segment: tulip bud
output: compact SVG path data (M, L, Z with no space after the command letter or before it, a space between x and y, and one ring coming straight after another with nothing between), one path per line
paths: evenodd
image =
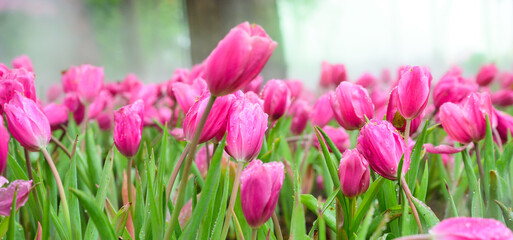
M263 77L260 75L257 76L247 84L244 86L243 91L246 92L252 91L253 92L257 94L259 94L260 93L263 82Z
M202 93L208 90L206 83L203 79L199 78L193 81L195 82L190 84L181 82L176 82L171 85L172 91L175 97L178 104L182 110L185 115L194 103Z
M158 85L156 84L149 84L145 85L143 84L133 89L130 93L130 103L134 103L138 100L142 100L144 103L145 107L147 107L154 104L158 98L159 90Z
M430 235L436 240L468 240L472 239L479 240L513 240L513 232L500 221L493 219L489 219L469 217L457 217L446 219L440 222L429 231Z
M144 104L141 99L130 105L125 106L114 112L114 121L115 121L113 137L114 137L114 142L117 148L122 154L128 158L135 156L138 152L142 136L143 126L143 120Z
M14 193L17 188L16 205L16 210L24 206L28 199L29 195L32 185L32 181L18 180L13 181L8 187L1 187L9 182L4 176L0 176L0 192L0 215L5 216L10 216L11 212L12 205Z
M336 88L335 92L330 93L330 101L334 116L338 123L347 130L353 130L361 128L365 124L366 120L365 118L372 119L374 115L374 106L370 97L366 89L359 85L348 82L343 82Z
M62 77L62 82L65 93L72 92L77 92L81 101L85 104L89 104L93 102L96 97L103 87L103 83L104 75L103 68L85 64L77 67L72 67L65 72Z
M10 79L14 80L22 85L22 92L24 96L34 101L36 101L36 94L34 82L35 77L34 73L27 70L23 68L19 69L14 69L9 72L5 77L5 79Z
M253 103L245 99L234 101L229 115L227 125L226 150L232 157L238 161L250 161L257 157L260 152L263 142L263 140L268 123L268 115L263 112L261 105Z
M493 129L497 124L497 118L493 111L493 107L491 103L490 96L486 93L478 94L480 93L471 93L464 104L462 103L458 105L449 102L442 105L439 114L440 120L444 129L451 138L461 143L465 144L482 140L485 136L486 132L486 120L485 116L488 115Z
M23 92L24 90L23 85L20 83L12 79L5 79L1 81L0 82L0 115L4 112L3 110L5 104L10 102L13 98L16 92Z
M60 84L53 84L47 89L46 94L47 103L48 102L53 102L60 98L60 97L62 93L62 85Z
M273 79L266 83L262 92L262 97L264 100L264 111L269 115L271 123L275 121L284 115L290 103L290 90L284 82L280 80Z
M74 121L75 119L76 124L80 124L84 119L85 115L85 107L80 101L78 96L75 92L71 92L66 94L64 100L64 104L73 115Z
M501 84L500 84L502 88L507 88L512 89L513 85L513 72L503 72L498 76L498 80L499 78Z
M3 118L0 118L0 172L1 174L4 170L6 166L8 157L10 135L4 124Z
M265 65L277 45L266 33L259 25L244 22L233 28L219 43L205 61L205 78L211 94L215 96L223 96L237 91L257 76Z
M433 93L433 98L435 107L438 108L443 104L447 102L458 103L465 99L470 93L478 90L478 86L474 83L465 80L462 77L448 74L444 75L434 88Z
M345 66L342 64L331 64L325 61L323 61L321 65L321 69L320 84L323 87L337 86L338 85L342 82L347 80L347 76Z
M175 98L174 92L173 89L172 90L174 84L180 82L185 83L189 83L189 70L185 68L180 68L175 70L173 75L169 81L167 83L166 89L165 89L167 94L170 98L174 100Z
M372 74L368 73L364 73L355 83L358 85L360 85L365 88L369 88L373 87L376 83L377 80L376 79Z
M254 160L248 164L244 171L241 173L240 182L242 211L249 225L255 229L267 222L274 212L277 203L284 178L284 165L280 162L275 162L263 163L259 160Z
M203 143L219 135L225 135L227 120L230 109L235 98L233 94L216 98L216 99L208 116L204 127L201 133L199 143ZM195 131L211 95L207 92L204 92L197 102L195 102L187 113L183 122L183 128L185 139L189 142L191 142Z
M294 101L290 109L290 112L292 116L292 120L291 124L290 129L293 134L298 135L302 133L305 129L307 125L311 111L310 107L306 101L301 99L297 99L299 100Z
M407 68L402 74L397 87L397 100L398 110L405 119L411 120L419 116L427 105L429 98L432 76L428 69L425 67L413 66L415 67Z
M374 88L370 94L370 97L375 107L375 118L379 119L383 119L387 110L387 106L389 95L389 93L382 90L378 88Z
M495 109L494 113L497 117L497 126L496 128L502 142L506 142L508 139L508 132L513 135L513 117L510 115L504 112Z
M13 137L25 148L30 151L39 151L47 146L51 138L51 133L49 121L45 115L35 102L25 97L18 92L16 92L13 99L8 103L4 105L4 108L9 129Z
M393 181L397 179L398 166L404 153L404 158L402 168L402 172L404 175L408 171L410 163L410 153L407 148L402 136L393 126L391 123L381 120L373 119L361 129L358 139L358 143L356 147L369 163L369 164L374 171L385 178Z
M68 109L66 106L58 104L52 103L51 103L46 106L45 106L43 110L46 116L47 117L52 130L54 130L67 123L68 119Z
M313 107L312 112L310 117L312 122L315 126L323 127L327 124L329 123L333 116L333 112L330 103L329 96L330 95L326 94L318 98Z
M406 120L401 114L398 110L398 104L397 87L392 90L390 97L387 109L386 118L387 121L391 122L396 129L404 133L406 128ZM410 132L409 134L411 134L415 133L420 125L425 114L425 111L421 111L423 112L417 117L412 120L411 119Z
M33 67L32 63L30 59L27 55L21 55L12 60L13 69L19 69L23 68L30 72L33 72Z
M501 89L491 95L492 104L505 107L512 105L513 105L513 90L507 89Z
M495 65L496 64L490 63L492 64L482 66L478 73L476 77L476 81L479 86L488 86L494 79L498 71Z
M94 119L103 111L107 104L108 104L112 101L112 97L108 90L104 90L100 92L100 93L95 99L89 106L88 111L88 115L89 119Z
M299 98L303 91L303 85L302 81L298 80L286 80L288 81L284 81L291 93L291 99L295 100L295 99Z
M344 152L344 153L340 161L339 169L338 170L341 188L342 193L347 197L352 198L361 195L366 192L369 186L370 182L370 172L367 160L359 153L357 149L352 149Z
M350 143L349 136L346 131L342 127L336 128L330 126L326 126L321 129L328 135L328 136L332 141L339 151L342 152L346 151L350 146ZM318 139L312 143L316 146L319 150L320 148L320 144L318 140ZM330 152L333 152L331 148L326 144Z
M114 121L112 112L108 113L104 112L98 115L96 119L98 123L100 130L104 131L108 131L111 130L113 121Z

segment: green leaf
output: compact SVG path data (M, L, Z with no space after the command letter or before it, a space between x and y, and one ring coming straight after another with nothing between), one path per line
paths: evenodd
M69 189L79 200L81 204L87 212L93 222L98 230L99 234L102 239L117 239L114 229L104 213L100 209L93 198L82 191L75 189Z
M112 221L114 223L116 235L119 236L121 236L122 235L126 225L126 222L128 218L129 208L129 204L125 205L115 214L115 216Z
M80 214L80 206L77 198L68 191L66 191L69 205L71 222L72 222L74 227L71 229L74 239L82 239L81 217ZM64 186L65 190L71 188L78 189L77 180L77 169L76 164L77 158L75 153L72 157L70 164L69 169L66 174L65 178L65 182ZM75 141L73 153L76 151L76 143Z
M218 212L214 227L212 232L212 236L210 237L220 236L221 234L222 229L223 225L223 221L225 217L226 209L226 203L228 199L228 195L230 190L230 171L230 167L227 166L225 171L224 180L223 184L221 201L219 203L216 207L219 209ZM210 220L207 220L208 223L212 222L211 218Z
M506 225L509 229L513 230L513 212L511 208L507 208L502 202L495 200L495 203L499 206L501 210L505 221L504 221Z
M94 135L91 128L88 128L86 132L86 140L85 144L86 150L86 158L87 162L88 176L91 181L91 183L90 187L92 192L95 193L97 189L95 184L99 182L100 179L101 161L97 153L98 152L96 146L94 139Z
M426 160L424 169L420 186L420 189L418 189L416 197L420 200L423 201L425 201L429 184L429 166L427 161Z
M420 217L421 221L425 227L425 229L429 229L431 228L440 222L440 221L436 216L434 213L426 204L414 197L412 197L412 201L416 208Z
M458 213L457 208L456 206L453 198L448 185L447 182L444 181L444 182L446 193L448 197L449 203L447 207L450 207L451 209L451 217L458 217Z
M465 149L463 152L462 150L462 154L464 165L465 170L469 184L469 189L470 187L471 194L475 194L478 192L479 186L473 167L472 163L470 161L470 157L467 150Z
M417 179L417 173L420 166L420 162L422 159L422 155L423 145L425 142L427 135L427 127L429 123L429 119L425 124L421 134L420 135L417 139L411 153L410 158L411 160L408 172L407 173L405 178L412 193L413 192L415 191L415 183Z
M3 239L8 230L10 219L10 218L11 217L7 216L5 217L4 217L0 223L0 239Z
M489 119L488 114L486 117L487 122L486 125L486 135L484 141L484 146L483 155L484 161L483 165L485 174L484 178L485 194L485 199L489 199L490 197L490 175L486 173L488 173L492 170L496 170L494 151L494 143L493 139L492 130ZM476 147L480 147L478 145L477 143ZM496 206L493 203L492 206Z
M338 162L342 157L342 154L331 139L329 137L321 128L317 127L314 129L317 129L321 134L324 140L325 140L329 147L332 151L337 159ZM321 143L323 140L319 138L318 138Z
M323 217L326 223L331 230L336 231L336 212L334 207L330 204L323 206L327 209L324 212L318 207L322 205L313 195L309 194L303 194L299 197L301 198L301 203L305 205L308 209L318 215L321 211L323 214Z
M16 207L17 197L18 187L16 187L13 195L13 199L11 204L11 208L9 220L9 225L7 233L7 240L13 240L15 239L16 225Z
M356 212L354 220L350 228L352 233L353 232L357 232L358 229L360 225L359 223L361 222L369 210L372 204L375 200L378 193L382 188L381 188L384 182L384 178L380 177L378 177L369 187L367 191L363 196L363 198Z
M498 201L502 200L501 186L500 185L499 177L496 171L493 170L489 172L490 184L489 189L490 193L490 197L486 200L488 200L487 208L488 207L486 212L485 217L489 218L493 218L498 220L502 220L502 215L498 205L494 204L494 201Z

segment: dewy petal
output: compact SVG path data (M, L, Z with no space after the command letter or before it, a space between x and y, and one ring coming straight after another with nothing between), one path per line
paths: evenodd
M513 232L501 222L497 220L493 219L462 217L456 217L443 220L430 230L430 235L434 237L434 239L456 239L491 240L513 240Z
M258 227L264 223L262 218L266 207L272 194L272 179L260 160L253 160L241 174L241 202L244 215L249 225L253 227Z

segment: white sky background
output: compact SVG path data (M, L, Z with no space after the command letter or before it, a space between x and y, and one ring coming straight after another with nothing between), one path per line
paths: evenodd
M305 2L289 0L278 0L279 11L284 41L286 58L288 63L288 74L290 78L302 79L308 86L316 87L320 72L320 64L322 60L345 64L350 78L354 80L364 72L368 71L376 75L380 73L382 68L390 68L391 72L395 73L397 66L404 64L415 65L428 65L431 69L435 80L452 65L459 64L463 66L467 75L474 74L477 64L494 60L502 70L513 70L513 0L436 0L432 1L412 0L365 0L357 1L323 0Z

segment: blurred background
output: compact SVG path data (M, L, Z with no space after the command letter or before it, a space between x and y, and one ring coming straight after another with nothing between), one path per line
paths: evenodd
M366 71L379 76L383 68L389 68L393 74L400 64L426 65L431 68L435 81L451 66L457 64L463 68L465 75L473 75L481 64L495 62L500 70L513 70L513 0L369 0L355 1L333 0L94 0L0 0L0 61L10 66L11 60L18 55L27 54L33 61L38 91L42 91L52 83L60 82L61 72L71 66L86 63L104 67L107 81L120 80L128 73L135 73L143 82L160 82L169 80L175 68L188 67L203 60L230 29L241 22L248 21L262 25L269 35L279 44L264 71L264 79L285 78L300 79L310 88L317 88L322 60L345 64L350 79L354 80Z

